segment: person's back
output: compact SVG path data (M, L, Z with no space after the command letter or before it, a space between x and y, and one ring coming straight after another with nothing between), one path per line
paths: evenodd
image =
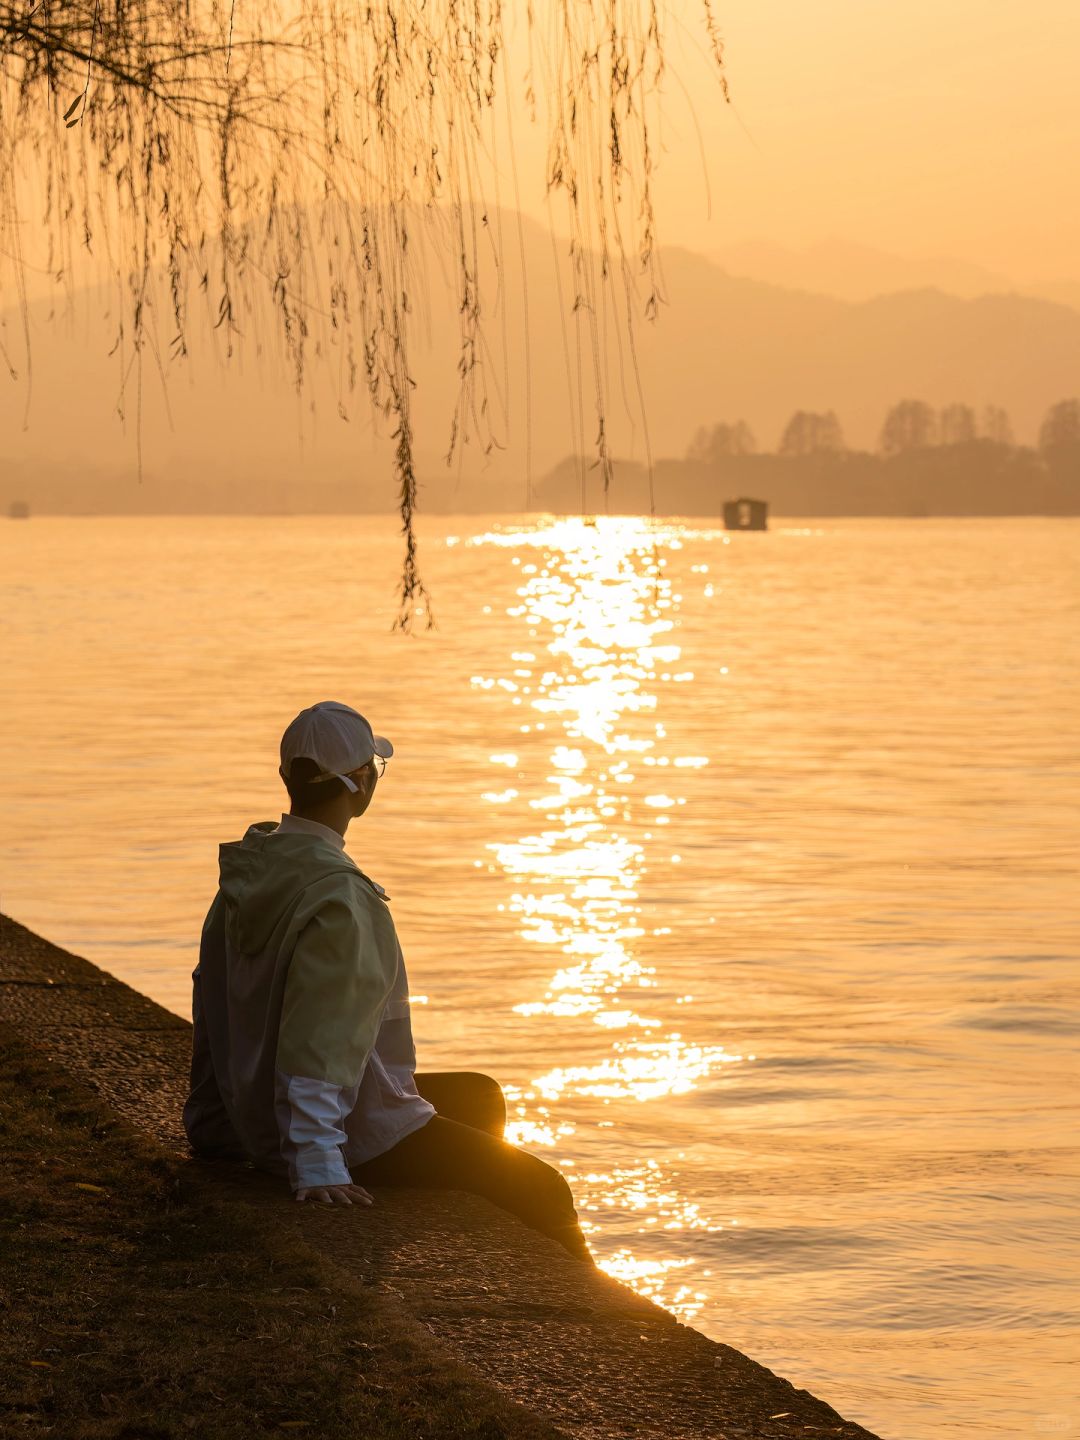
M371 1158L429 1119L434 1108L418 1096L412 1078L415 1056L409 1021L408 981L393 921L379 888L314 824L286 815L280 821L252 825L241 841L220 845L220 887L204 924L194 988L195 1043L191 1093L183 1116L192 1147L204 1155L242 1152L265 1169L288 1176L294 1189L349 1183L347 1165Z

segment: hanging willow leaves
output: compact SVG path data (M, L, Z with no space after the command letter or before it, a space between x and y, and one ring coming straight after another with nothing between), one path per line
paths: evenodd
M510 115L504 88L525 78L525 98L547 130L547 189L563 196L569 222L575 323L584 323L596 416L595 449L606 489L610 472L598 317L606 284L640 297L640 314L653 316L660 296L653 197L653 140L664 72L664 13L658 0L550 0L539 13L531 0L524 6L525 55L508 64L501 0L137 0L0 0L0 246L26 308L20 268L20 198L46 217L50 271L68 273L75 250L85 248L109 265L124 302L117 343L138 380L154 334L170 334L168 364L181 364L188 352L189 290L207 294L229 356L244 342L238 317L252 314L258 292L273 308L292 378L302 387L322 330L331 331L342 350L348 390L360 386L392 431L405 552L396 625L408 630L420 611L433 618L417 562L411 351L416 233L424 226L454 264L460 321L459 396L449 452L490 423L483 368L481 245L489 243L485 191L490 136ZM710 0L698 0L701 30L723 88L723 52ZM171 317L151 326L155 283L163 275ZM627 304L628 342L633 354L633 308ZM63 114L61 94L80 93Z

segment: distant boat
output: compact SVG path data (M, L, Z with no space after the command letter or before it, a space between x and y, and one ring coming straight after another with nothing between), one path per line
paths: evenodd
M768 503L766 501L742 497L737 499L726 501L723 506L724 525L727 530L742 530L763 531L767 530Z
M30 508L29 503L24 500L15 500L10 503L8 511L8 518L13 519L25 519L30 517Z

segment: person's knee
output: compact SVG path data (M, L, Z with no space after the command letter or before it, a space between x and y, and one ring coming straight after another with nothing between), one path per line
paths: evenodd
M469 1078L471 1090L478 1110L483 1117L482 1128L502 1138L507 1118L507 1110L505 1098L501 1085L493 1077L477 1072L471 1072Z
M500 1105L505 1109L505 1098L500 1083L490 1076L479 1072L470 1072L470 1083L476 1087L477 1093L493 1106Z

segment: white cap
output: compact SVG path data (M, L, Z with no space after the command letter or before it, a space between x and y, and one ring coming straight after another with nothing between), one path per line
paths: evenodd
M281 739L280 754L282 775L288 779L292 761L303 756L319 764L320 772L313 780L339 779L355 794L358 788L348 775L371 761L375 754L388 759L393 753L393 745L384 737L375 735L368 721L354 709L341 702L323 701L303 710L287 727Z

